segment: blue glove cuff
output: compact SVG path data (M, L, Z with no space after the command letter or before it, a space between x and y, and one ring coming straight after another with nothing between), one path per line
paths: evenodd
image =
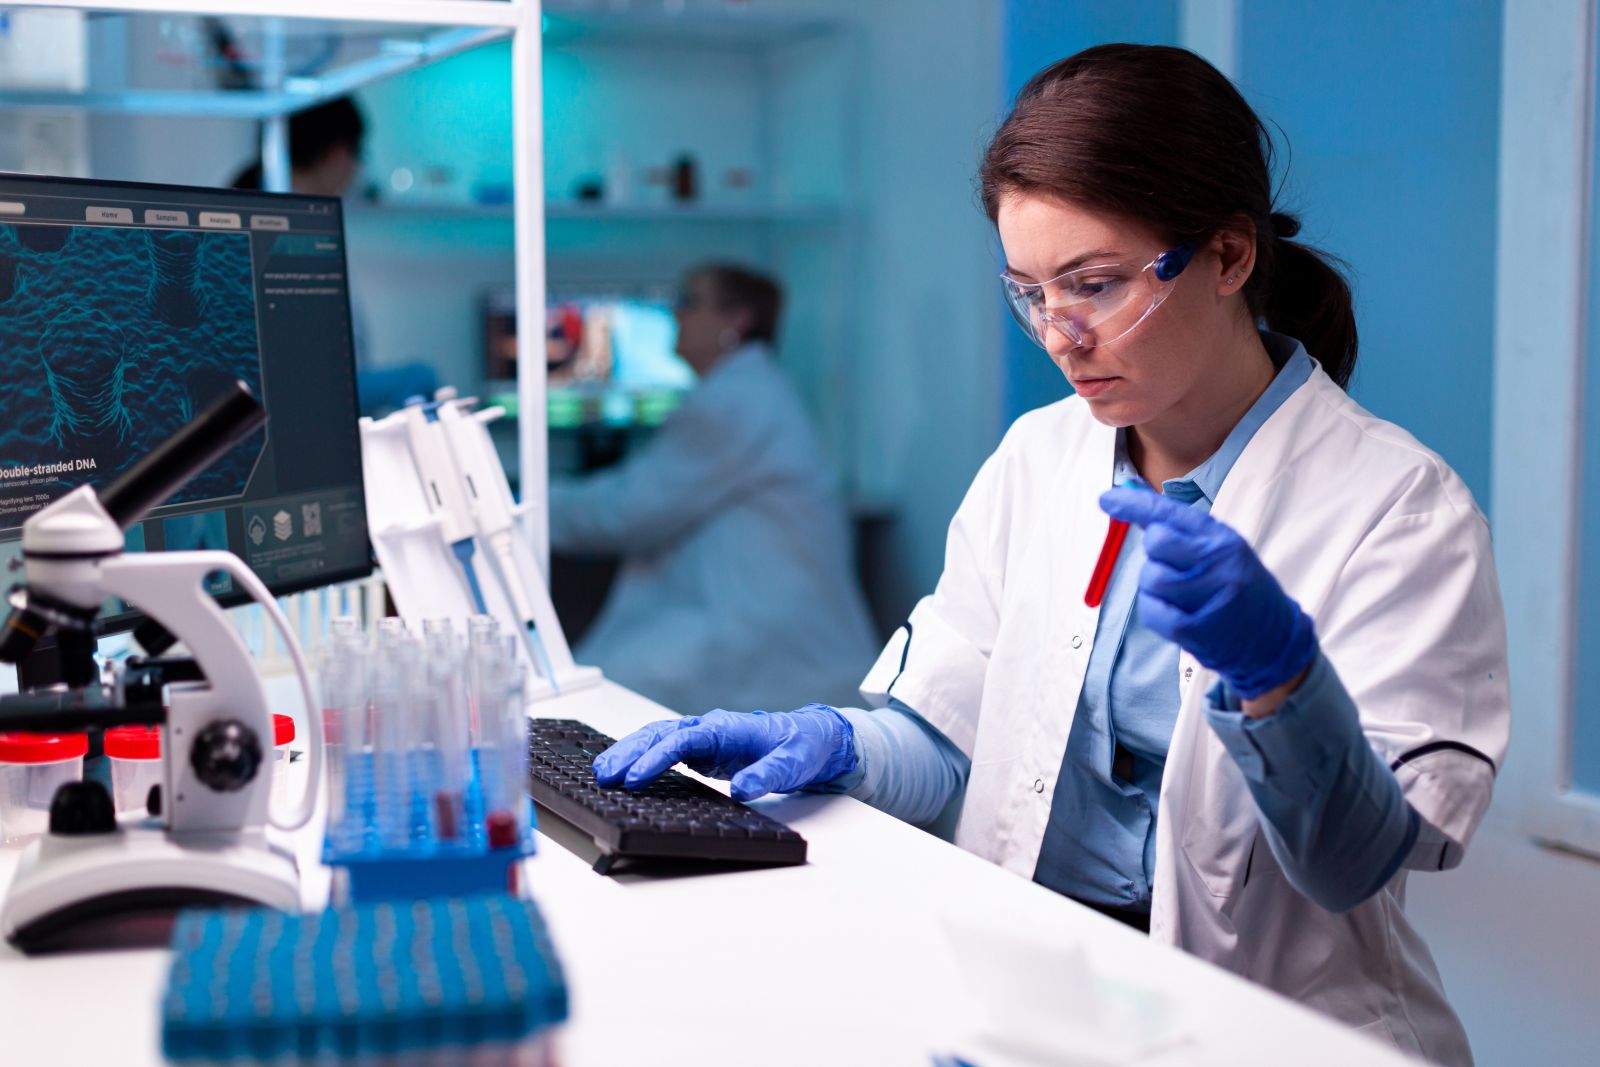
M831 721L833 745L824 765L809 785L825 783L854 772L859 767L859 756L856 749L853 725L838 710L829 705L813 703L796 710L795 714L810 713L823 716Z
M1285 597L1291 609L1291 621L1277 654L1265 659L1251 671L1241 675L1219 670L1221 676L1241 699L1249 700L1254 699L1293 679L1312 664L1319 651L1312 620L1293 599Z

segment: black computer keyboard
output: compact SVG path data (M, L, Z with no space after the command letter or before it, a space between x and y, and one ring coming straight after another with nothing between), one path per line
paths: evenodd
M792 865L806 862L806 842L800 835L777 821L738 802L677 771L669 771L641 791L597 785L592 769L592 759L613 743L613 739L575 720L534 718L530 726L530 794L536 803L591 837L602 853L594 868L604 874L619 860L687 859L758 865Z

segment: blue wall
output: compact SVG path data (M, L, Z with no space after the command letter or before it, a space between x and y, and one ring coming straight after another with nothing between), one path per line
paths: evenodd
M1363 350L1351 393L1374 413L1397 422L1444 456L1486 508L1489 494L1492 337L1501 19L1500 0L1422 0L1400 5L1360 4L1360 10L1306 0L1238 0L1237 79L1254 107L1287 134L1289 171L1282 202L1305 219L1304 238L1343 258L1352 270ZM1043 0L1009 0L1004 31L1004 94L1008 101L1033 71L1082 47L1113 40L1182 44L1180 5L1173 0L1097 6L1069 5ZM1067 387L1054 367L1006 319L1003 421L1067 394Z
M1240 0L1238 81L1257 110L1286 131L1293 152L1284 202L1304 215L1304 238L1343 258L1352 267L1362 344L1352 393L1365 407L1407 428L1454 467L1486 510L1490 493L1492 345L1501 25L1500 0L1421 0L1404 4L1364 4L1358 17L1347 7L1304 0Z
M1030 76L1051 63L1092 45L1115 42L1178 44L1179 20L1177 0L1139 0L1135 2L1091 5L1062 3L1058 0L1007 0L1002 35L1003 107L997 123ZM1004 261L997 238L994 242L995 281L991 298L999 305L1003 324L1002 432L1022 412L1059 400L1071 391L1063 376L1046 355L1020 332L1003 306L998 279Z

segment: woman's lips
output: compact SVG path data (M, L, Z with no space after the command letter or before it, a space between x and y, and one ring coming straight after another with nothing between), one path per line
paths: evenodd
M1100 395L1113 386L1119 379L1115 377L1103 377L1101 378L1085 378L1069 379L1070 383L1078 394L1086 399L1092 399Z

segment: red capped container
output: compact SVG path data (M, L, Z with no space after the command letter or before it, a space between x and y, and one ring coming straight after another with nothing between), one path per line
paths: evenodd
M161 742L162 728L154 726L130 725L105 730L103 743L104 751L109 763L115 809L118 814L145 811L151 788L162 782Z
M110 763L113 796L117 814L146 811L150 788L162 782L161 745L162 730L158 727L146 726L123 726L105 731L104 749ZM288 747L295 737L294 721L289 715L273 714L275 756L273 767L274 788L288 762Z
M296 735L295 723L291 716L276 713L272 715L274 726L274 744L273 787L275 793L285 788L280 783L289 765L289 747Z
M83 760L88 748L87 734L0 733L0 843L10 847L21 847L48 829L50 806L57 788L63 783L81 780Z

